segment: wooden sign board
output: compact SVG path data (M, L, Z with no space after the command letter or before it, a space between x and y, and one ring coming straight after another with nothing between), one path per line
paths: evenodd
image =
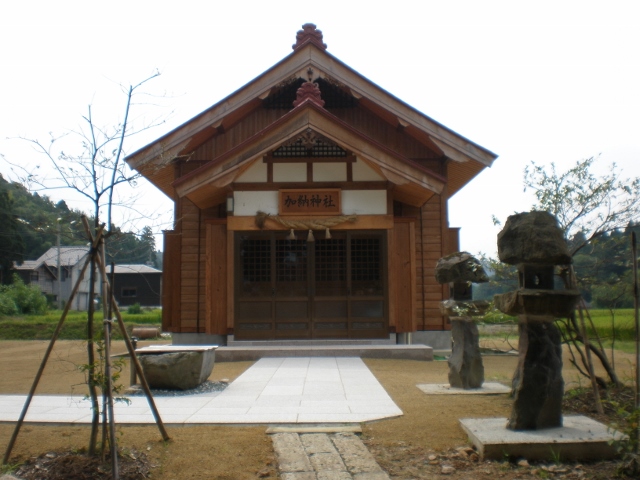
M279 191L279 211L280 215L341 215L341 189L285 189Z

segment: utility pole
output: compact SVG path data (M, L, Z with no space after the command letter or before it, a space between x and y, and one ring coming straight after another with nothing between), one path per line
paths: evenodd
M60 243L61 231L61 223L60 225L61 218L58 218L57 221L57 276L58 286L57 305L59 310L63 309L62 308L62 287L61 280L62 282L61 273L62 268L61 263L61 247Z

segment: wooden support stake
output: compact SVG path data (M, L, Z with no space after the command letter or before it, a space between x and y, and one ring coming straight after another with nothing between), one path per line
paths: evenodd
M47 363L49 357L51 353L70 309L72 302L76 295L85 272L91 261L91 254L87 257L72 291L48 346L30 390L15 428L4 455L2 463L7 464L27 412ZM92 248L95 249L102 238L103 230L104 229L100 228L92 244Z
M640 331L639 308L638 272L638 258L636 238L636 234L632 230L631 237L632 248L633 282L634 312L635 328L636 363L635 393L635 409L640 410ZM635 466L634 471L638 466L638 456L640 453L640 424L635 432L635 441L636 449Z
M157 425L160 431L164 441L168 441L170 438L165 428L156 406L148 384L142 370L142 367L136 355L117 304L115 298L111 298L111 305L115 314L127 348L132 364L135 368L153 414ZM104 282L108 282L106 274L106 268L98 256L98 266Z

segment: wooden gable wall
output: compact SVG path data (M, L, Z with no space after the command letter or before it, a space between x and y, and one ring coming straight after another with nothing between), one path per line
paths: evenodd
M438 172L442 170L440 165L443 160L442 155L436 152L387 122L383 121L365 108L357 107L353 108L326 109L338 118L377 142L409 159L423 159L426 167ZM190 157L193 161L206 161L216 158L268 126L291 110L258 108L234 125L227 127L220 133L196 149Z
M362 107L347 109L338 109L330 110L331 113L356 129L368 137L407 158L420 158L437 160L441 158L441 154L436 152L405 133L402 129L387 122L383 121L377 116L368 110Z

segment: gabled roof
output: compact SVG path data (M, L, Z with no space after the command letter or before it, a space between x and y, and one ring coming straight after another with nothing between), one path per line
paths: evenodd
M60 256L60 267L73 268L80 262L84 260L89 251L89 246L61 246L60 248L56 247L52 247L48 250L36 260L26 260L20 265L14 264L13 269L23 271L34 271L42 268L55 278L58 264L58 253Z
M162 271L144 264L123 264L119 265L115 265L114 274L151 274L153 273L158 274L162 274Z
M60 266L72 267L79 263L89 252L89 246L60 246ZM37 265L36 268L42 265L51 266L58 266L58 247L52 247L43 254L43 255L36 260Z
M23 270L28 271L35 270L38 266L39 265L36 260L25 260L20 264L18 265L15 261L14 264L13 269L18 270Z
M131 167L140 171L155 185L172 198L184 194L195 195L185 185L194 180L181 180L174 185L172 164L174 160L188 155L209 140L221 134L278 94L287 86L297 81L324 81L335 86L347 98L351 99L383 121L400 130L448 160L447 169L447 183L448 195L453 194L484 168L490 166L497 156L492 152L472 142L437 122L403 102L358 73L326 51L326 46L322 41L322 33L311 24L306 24L298 34L293 52L271 68L232 94L172 131L127 157L127 161ZM355 132L351 131L333 117L332 122L336 125L335 140L338 145L356 137ZM442 177L436 181L437 175L424 172L424 178L429 177L431 191L440 193L435 184L442 182ZM408 165L410 170L414 167L408 160L391 155L392 164L388 168L393 171L393 160ZM258 138L252 138L253 151L259 156L261 143ZM224 167L224 161L217 157L209 170ZM372 163L374 157L360 150L359 154ZM311 114L319 122L323 114L317 111ZM263 144L264 149L275 146L275 138L269 145ZM299 129L318 127L309 125L300 124ZM325 121L331 114L325 110ZM288 113L285 117L297 116ZM415 187L421 187L419 182Z
M58 251L58 247L52 247L36 260L26 260L20 265L14 265L14 269L19 270L35 270L43 266L54 269L57 267ZM66 267L73 267L83 260L89 252L89 247L81 246L60 246L60 265ZM137 274L146 274L153 273L162 274L162 271L144 264L120 264L115 266L114 270L116 274L124 274L128 273Z
M218 199L211 194L210 184L214 182L217 187L222 187L232 182L242 170L242 167L281 145L285 141L308 130L318 133L356 154L361 158L371 164L391 182L398 184L399 200L412 204L422 205L434 193L441 193L446 179L421 165L399 155L373 139L367 137L318 106L315 102L307 100L269 126L252 137L219 157L176 181L174 186L179 196L185 196L201 208L211 207ZM411 188L415 184L419 188Z

